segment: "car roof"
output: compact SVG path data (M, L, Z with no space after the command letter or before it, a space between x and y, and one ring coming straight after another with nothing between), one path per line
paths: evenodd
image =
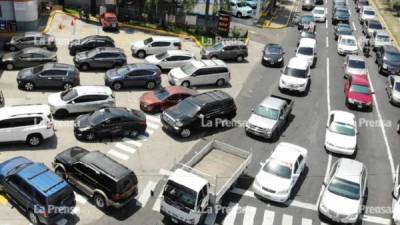
M342 158L338 160L338 166L335 175L335 177L339 178L356 183L360 183L360 178L361 174L364 169L364 164L358 161L346 158Z
M105 86L79 86L72 88L75 89L77 91L78 95L95 94L111 95L112 94L112 90L109 87Z
M388 31L387 33L385 30L377 30L375 31L376 35L384 36L388 36L389 37Z
M167 50L167 54L169 55L188 56L192 56L193 58L194 54L191 52L186 50Z
M363 56L355 55L347 55L349 61L350 60L357 61L361 61L365 62L366 61L365 58L361 57Z
M135 112L142 113L139 111L130 109L123 107L107 107L109 108L104 108L100 109L97 111L95 112L99 112L104 113L104 117L106 118L123 117L132 119L135 118L134 114L131 112Z
M292 68L296 68L306 70L309 66L309 64L305 59L297 57L292 57L289 61L287 65L288 67Z
M286 103L283 99L277 98L271 96L267 96L260 104L260 105L278 109L282 108Z
M334 121L340 122L348 124L354 124L355 119L355 115L352 113L344 111L338 110L334 110L330 112L332 113L330 114L334 114Z
M77 68L73 65L66 64L62 63L58 63L50 62L51 63L47 63L43 65L43 68L46 69L59 69L70 70L74 70Z
M157 70L159 69L156 65L148 63L136 63L132 64L128 64L124 66L126 67L130 70L141 69L146 69Z
M15 118L22 117L20 116L35 115L46 115L44 116L50 115L50 109L48 105L40 104L27 104L25 105L21 105L7 106L0 108L0 119L5 119L14 117Z
M314 10L325 10L325 8L320 6L316 6L315 8L314 6Z
M113 42L115 41L109 36L103 35L90 35L88 36L87 36L81 39L104 39L109 40Z
M182 169L176 169L175 172L173 172L169 178L169 179L174 181L175 182L188 188L197 192L199 192L202 188L208 184L208 181L205 179L199 176L192 173L190 173ZM190 182L186 182L188 181L189 178L190 180Z
M55 54L57 53L51 52L42 48L36 47L27 47L29 48L25 48L21 50L20 51L26 54L27 53L51 53Z
M181 42L182 40L180 38L168 36L152 36L151 39L152 37L153 41L168 41Z
M390 76L394 78L394 82L397 83L399 83L400 81L400 76L396 76L392 75L393 76Z
M191 62L193 66L195 66L197 68L201 68L214 67L218 66L219 67L227 67L227 66L222 60L216 59L218 60L194 60Z
M192 103L198 106L202 106L210 102L223 100L228 99L232 99L232 97L225 92L223 91L218 90L214 90L214 91L205 92L201 94L196 95L188 98Z
M301 152L306 152L308 151L304 148L290 143L284 142L280 142L275 148L273 152L272 153L270 158L276 159L293 165L301 154Z
M238 41L240 40L236 41L228 40L227 41L223 41L219 42L221 43L225 46L232 46L247 45L242 41Z
M298 48L299 47L310 47L315 48L316 44L316 40L312 38L301 38L299 44Z
M367 20L368 24L368 25L373 24L381 24L379 20L375 19L369 19Z
M33 31L29 32L25 32L23 36L25 37L38 36L43 36L47 35L42 33L43 32L38 32Z
M352 84L356 84L368 86L367 85L369 86L369 81L367 76L363 75L353 75L351 76L352 80L351 79Z
M124 53L124 50L120 48L114 47L98 47L94 49L93 50L93 51L104 52L113 52Z

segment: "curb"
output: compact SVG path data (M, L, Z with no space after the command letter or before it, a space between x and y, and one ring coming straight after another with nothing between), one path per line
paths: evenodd
M276 25L278 26L273 25L272 19L276 18L276 12L278 11L274 11L273 16L266 25L262 26L263 28L274 29L282 29L287 28L291 19L293 13L295 9L299 4L299 0L294 0L291 8L289 16L285 24L281 25Z

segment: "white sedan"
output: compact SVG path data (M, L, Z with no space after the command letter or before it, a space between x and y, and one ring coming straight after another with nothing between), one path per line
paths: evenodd
M323 7L318 6L316 7L312 10L312 14L314 18L315 21L318 22L325 22L326 20L326 9Z
M325 148L329 151L336 153L347 155L353 155L356 149L357 145L357 125L356 120L354 114L348 112L342 111L331 111L328 117L328 120L326 126L325 144Z
M167 50L167 51L156 55L152 55L148 56L145 58L145 62L148 63L156 65L161 69L169 69L182 66L188 62L195 59L194 55L191 52L183 50Z
M256 195L277 202L285 202L290 198L291 192L306 166L307 152L305 148L292 144L284 142L280 142L276 147L269 158L265 162L261 163L261 168L255 178L253 185L253 189Z
M358 47L356 37L352 35L343 35L339 36L337 47L337 51L339 55L356 54L358 54Z

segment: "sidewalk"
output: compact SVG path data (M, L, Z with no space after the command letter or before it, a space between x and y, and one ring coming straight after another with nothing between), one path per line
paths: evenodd
M276 29L280 29L288 27L290 25L290 21L293 16L293 14L298 6L300 2L300 0L280 0L278 4L278 8L274 11L271 19L265 21L263 25L263 28Z
M394 12L391 11L388 4L384 3L384 0L373 0L371 1L370 1L373 5L379 12L379 16L382 21L387 29L394 40L393 44L397 46L399 49L400 45L400 17L396 17Z

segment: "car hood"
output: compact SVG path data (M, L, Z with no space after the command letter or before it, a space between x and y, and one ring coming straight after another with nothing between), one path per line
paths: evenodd
M300 53L296 53L296 57L305 59L306 60L310 63L313 61L314 57L314 56L305 55Z
M3 162L3 163L0 164L0 183L4 178L11 170L20 165L27 163L31 163L32 162L28 159L24 157L15 157Z
M362 103L368 103L372 102L372 95L366 94L362 94L354 92L349 92L348 95L348 99L352 99L358 101Z
M345 215L350 215L359 212L360 202L359 200L354 200L340 196L330 192L330 191L326 189L322 197L320 204L322 204L331 211L335 212L336 214Z
M348 74L357 75L367 75L367 69L365 68L363 69L351 68L350 67L346 69L346 73Z
M181 122L184 124L185 124L185 121L191 121L192 119L192 118L183 113L177 106L178 105L176 105L167 109L164 113L165 114L170 117L176 122L180 121Z
M161 60L157 59L155 55L149 55L151 56L147 56L145 59L145 63L155 64L160 63Z
M26 79L31 77L32 75L33 77L33 73L32 68L25 68L27 69L23 69L18 72L17 79Z
M305 84L308 80L308 78L299 78L295 77L282 74L280 79L283 81L284 81L289 84L297 84L295 85Z
M74 40L70 41L69 46L71 47L72 46L76 46L80 44L80 40L78 39L72 39Z
M327 130L326 134L325 141L334 145L337 146L345 148L355 148L355 147L357 143L357 137L355 136L349 136L340 134Z
M359 50L358 49L357 45L353 46L349 45L338 45L338 48L341 49L351 51Z
M170 72L169 74L174 78L179 79L183 78L188 77L188 75L184 73L181 69L182 68L177 67L179 68L173 68Z
M365 20L369 20L376 19L376 16L374 15L368 15L364 14L362 18Z
M263 117L260 116L255 114L252 114L248 120L248 123L252 125L253 125L266 129L270 130L273 129L277 122L277 121Z
M89 121L89 118L90 114L83 114L85 115L81 115L76 118L74 122L74 127L76 127L80 129L85 128L91 127L92 126Z
M55 159L64 163L66 163L70 164L75 162L87 153L87 152L79 148L70 148L56 155Z
M153 92L146 92L148 93L144 93L140 98L140 103L142 104L149 105L157 103L160 103L160 100L155 96Z
M65 101L61 99L61 93L54 93L56 94L52 94L48 96L48 104L51 106L60 106L65 105Z
M11 52L3 54L2 59L4 61L14 60L17 53L18 52Z
M143 41L136 41L132 43L132 47L137 48L141 48L145 47L145 45Z
M290 188L291 180L292 179L287 179L279 177L275 175L268 173L265 172L261 170L256 176L255 180L263 187L271 190L280 191L288 190Z
M239 9L244 11L248 11L252 10L252 8L248 6L242 6L244 7L239 7Z
M117 69L109 69L111 70L107 70L105 74L105 77L109 79L114 79L120 77L120 74L117 73Z
M279 59L284 55L280 54L272 54L264 51L264 56L265 58L269 58L275 61Z

